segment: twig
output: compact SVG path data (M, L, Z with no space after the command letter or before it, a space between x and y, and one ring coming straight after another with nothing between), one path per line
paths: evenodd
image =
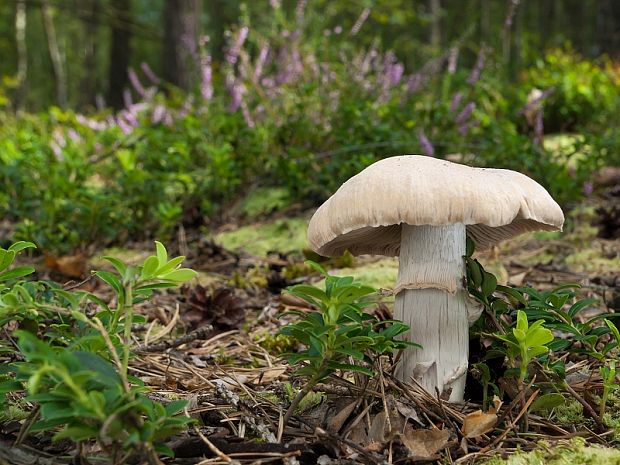
M200 339L204 339L213 329L213 325L206 325L201 327L175 339L170 341L166 341L141 347L137 349L140 352L162 352L168 349L177 347L184 344Z
M584 408L588 413L594 420L601 430L607 429L605 424L595 411L585 399L581 396L567 383L565 383L565 388Z

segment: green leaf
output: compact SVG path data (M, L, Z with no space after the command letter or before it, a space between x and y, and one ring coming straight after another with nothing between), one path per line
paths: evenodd
M157 241L155 241L156 249L156 253L158 260L160 264L164 264L168 262L168 258L167 251L165 247L161 242Z
M496 290L497 286L497 278L492 274L488 272L484 271L482 284L481 287L482 293L486 296L490 296Z
M126 277L127 267L122 261L114 257L110 256L104 256L103 259L109 262L110 262L120 275L123 280Z
M197 272L191 269L187 268L182 268L175 270L168 273L159 277L163 279L181 283L191 280L198 276Z
M0 270L3 270L9 267L12 263L16 254L14 251L8 250L0 249Z
M8 250L13 252L18 253L25 249L30 248L37 248L35 244L31 242L23 241L17 241L10 246Z
M141 279L147 279L153 276L160 265L159 259L155 255L150 256L144 261L141 273Z
M94 274L97 276L113 288L116 292L119 295L123 294L123 287L121 282L116 275L110 272L106 271L98 271Z
M168 416L171 416L182 411L188 405L188 401L186 400L176 400L171 402L165 406L165 411Z
M374 372L367 368L357 365L346 363L333 362L329 362L327 367L333 370L341 370L348 371L357 372L365 374L369 376L373 376Z
M159 276L169 272L176 268L185 260L185 256L179 256L172 259L166 263L160 263L160 267L156 270L155 275Z
M6 281L12 279L16 279L31 274L36 270L30 266L21 266L12 269L12 270L0 273L0 281Z
M535 400L531 405L529 409L529 413L534 413L543 410L550 410L565 403L565 399L561 394L557 393L547 393L549 394L544 394L535 399Z

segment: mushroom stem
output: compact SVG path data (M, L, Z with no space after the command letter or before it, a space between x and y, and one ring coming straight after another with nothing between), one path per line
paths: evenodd
M463 286L466 235L465 224L459 224L443 226L418 226L402 225L398 283L396 287L395 317L410 326L410 340L422 345L422 349L405 350L397 370L397 377L406 382L412 377L433 396L436 388L452 402L463 402L468 362L468 309L467 294Z

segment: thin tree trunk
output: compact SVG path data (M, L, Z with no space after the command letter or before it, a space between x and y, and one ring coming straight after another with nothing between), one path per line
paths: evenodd
M166 0L164 11L164 30L165 34L164 45L164 78L169 82L188 91L196 81L197 73L196 67L199 60L198 44L199 36L199 23L201 7L201 0Z
M97 89L98 74L97 71L97 41L99 28L98 21L99 10L100 4L99 0L87 0L90 2L85 5L87 10L82 17L83 22L84 50L84 72L80 84L80 102L83 107L95 104L95 96Z
M52 65L56 91L56 103L62 108L67 107L67 81L63 61L58 42L51 9L45 0L41 0L41 10L44 24L44 28L48 44L49 53Z
M435 49L439 49L441 46L441 5L440 0L430 0L430 7L432 19L431 28L431 44Z
M16 4L15 17L15 33L17 53L17 88L15 100L15 107L17 111L23 108L27 90L27 77L28 61L26 35L27 17L25 1L18 0Z
M130 46L131 38L131 33L128 26L128 23L131 17L131 4L130 0L112 0L111 3L116 18L112 25L112 41L110 51L110 59L108 80L109 84L108 89L108 104L114 108L119 109L124 106L123 97L123 90L128 87L128 69L130 64L131 50Z

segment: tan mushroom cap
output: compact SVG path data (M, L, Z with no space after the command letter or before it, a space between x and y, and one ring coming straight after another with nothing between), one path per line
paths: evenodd
M309 224L308 239L313 250L324 256L339 255L348 249L353 255L370 254L396 256L400 253L401 224L434 226L464 223L468 233L480 250L526 232L541 230L552 231L561 230L564 220L562 209L541 185L521 173L501 169L475 168L430 157L417 155L407 155L383 159L371 165L347 181L316 211Z

